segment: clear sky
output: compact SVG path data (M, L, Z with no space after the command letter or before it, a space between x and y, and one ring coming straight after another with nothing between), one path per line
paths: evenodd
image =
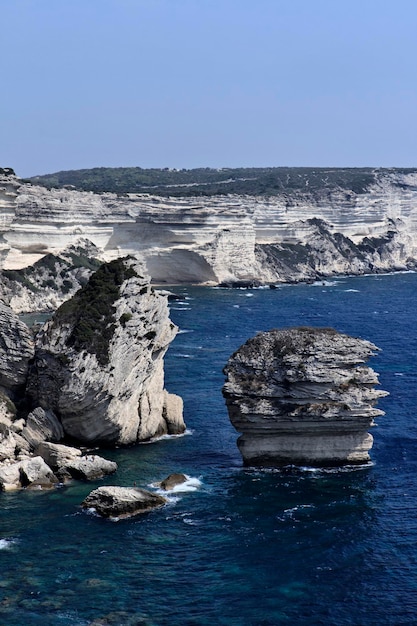
M13 167L21 177L63 170L105 166L175 167L300 166L417 166L417 0L0 0L1 36L0 167Z

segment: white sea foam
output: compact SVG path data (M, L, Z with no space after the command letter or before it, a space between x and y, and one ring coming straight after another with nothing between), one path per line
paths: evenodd
M201 487L202 483L200 479L195 477L190 477L186 475L187 480L183 483L175 486L172 490L173 494L174 493L193 492L198 490Z
M158 441L165 440L180 438L186 436L191 435L195 432L191 429L186 428L186 429L183 433L175 434L165 434L155 437L154 437L147 441L139 442L139 445L145 445L152 444Z
M100 517L100 516L97 512L96 508L92 507L90 507L84 509L84 512L94 517Z
M152 488L156 489L156 493L165 497L171 502L175 500L175 502L179 500L178 495L179 494L194 492L201 488L202 483L200 479L195 477L191 477L186 474L186 481L173 487L173 488L167 491L158 487L158 484L152 483L148 486Z
M349 292L354 293L352 292L359 293L360 293L360 290L354 289L345 289L344 291L348 293Z
M327 287L336 286L340 284L340 281L330 280L325 280L321 281L316 281L311 284L311 286L325 286Z
M296 512L300 510L306 509L315 508L314 505L310 504L300 504L302 505L298 505L289 509L284 510L284 514L291 516Z
M178 332L178 334L182 334L191 333L195 331L191 329L180 329Z
M177 353L173 355L174 357L183 358L193 358L193 356L189 354L181 353Z
M0 550L3 550L12 548L17 542L15 539L0 539Z

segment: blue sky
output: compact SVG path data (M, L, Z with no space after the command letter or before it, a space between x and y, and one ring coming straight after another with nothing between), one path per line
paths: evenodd
M13 167L20 176L99 166L181 167L293 166L417 166L417 1L411 0L0 0L1 22L0 166Z

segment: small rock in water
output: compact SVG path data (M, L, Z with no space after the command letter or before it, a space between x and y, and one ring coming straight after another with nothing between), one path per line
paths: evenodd
M173 473L163 480L160 484L160 488L166 491L172 490L176 486L184 483L188 480L187 476L181 473Z
M125 518L134 516L164 505L168 501L163 497L140 488L134 488L114 486L104 486L98 488L91 492L81 504L82 508L93 508L101 516L109 518Z

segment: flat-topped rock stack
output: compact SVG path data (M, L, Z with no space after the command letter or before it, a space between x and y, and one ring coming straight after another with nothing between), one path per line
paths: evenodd
M303 327L263 332L250 339L231 356L224 370L227 377L223 392L232 424L241 435L238 445L245 464L253 466L273 466L298 465L321 466L365 463L369 461L369 452L374 440L367 430L374 424L374 418L385 413L375 407L377 400L388 393L374 388L378 383L378 377L374 370L363 364L379 349L371 342L339 333L332 329Z

